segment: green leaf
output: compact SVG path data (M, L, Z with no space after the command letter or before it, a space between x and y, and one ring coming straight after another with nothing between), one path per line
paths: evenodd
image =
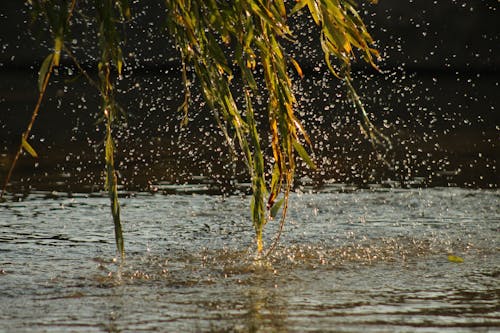
M290 12L292 15L299 11L308 4L308 1L306 0L299 0L301 1L297 1L296 5L292 8L291 12Z
M54 55L53 52L46 57L41 66L39 71L38 84L39 91L41 91L48 71Z
M270 210L270 217L274 219L279 211L281 207L284 202L284 198L282 198L274 204Z
M296 140L293 140L293 146L294 148L302 159L307 165L313 169L316 169L316 165L315 164L307 153L303 146Z
M36 152L32 147L26 140L23 135L22 140L22 146L26 152L28 152L32 157L37 158L38 158L38 156Z

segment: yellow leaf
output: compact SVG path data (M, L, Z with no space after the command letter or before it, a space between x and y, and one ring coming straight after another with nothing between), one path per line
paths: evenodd
M352 49L351 44L347 38L344 43L343 48L346 54L347 54L351 53Z
M452 255L448 255L448 261L455 263L463 263L464 261L464 259L458 256Z
M55 41L54 52L54 60L53 62L55 67L59 66L59 62L62 48L63 44L63 41L62 37L56 37Z
M117 70L119 75L121 75L122 71L122 69L123 63L121 59L118 59L117 62Z
M276 4L279 10L280 14L282 17L286 17L286 12L285 5L283 1L284 0L279 0L275 2L277 3Z
M300 66L296 60L292 58L290 58L291 61L295 68L297 72L301 79L302 77L303 79L303 74L302 70Z
M307 3L307 5L313 19L318 26L321 25L322 19L322 13L316 2L316 0L308 0Z
M38 158L38 156L36 152L26 140L23 135L22 140L22 146L25 150L27 152L33 157L36 158Z

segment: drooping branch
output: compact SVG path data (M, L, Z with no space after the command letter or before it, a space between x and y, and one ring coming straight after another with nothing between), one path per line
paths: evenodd
M195 73L205 100L216 122L221 129L232 151L238 146L252 182L251 216L256 235L257 253L263 254L263 229L267 222L281 214L278 231L266 255L272 251L278 242L284 226L298 157L311 168L316 168L312 153L312 142L296 113L297 106L290 71L292 67L303 77L300 64L289 55L283 44L284 40L293 40L293 31L287 21L288 17L305 8L320 31L319 37L327 66L331 72L345 82L355 106L362 116L361 126L373 141L385 142L389 141L371 122L351 81L350 69L356 53L360 53L363 59L374 67L378 52L372 48L373 41L356 9L354 0L298 0L292 10L288 11L285 0L242 0L230 2L211 0L164 0L166 7L167 30L174 39L182 60L181 74L185 87L184 99L179 108L184 114L183 124L187 123L192 84L187 74L190 68ZM64 38L77 1L49 0L33 0L34 8L46 18L54 38L54 52L41 69L40 98L27 131L23 134L21 148L15 158L16 162L23 148L30 153L36 154L27 141L31 127L38 110L53 67L58 65L61 51L65 51L90 83L99 89L106 130L105 140L106 188L110 200L118 252L124 257L124 244L118 197L118 182L115 167L115 145L113 133L118 117L119 108L115 100L114 74L121 74L123 63L122 49L123 39L117 26L130 16L129 0L94 0L100 55L98 68L99 82L95 82L81 67L72 53L64 45ZM267 119L272 156L264 156L258 124L259 119ZM235 67L239 69L243 86L238 90L233 83ZM263 97L267 99L267 107L263 110L254 110L255 100ZM244 96L244 105L238 105L234 96ZM260 92L257 77L265 87L265 92ZM271 165L271 170L265 170L267 165Z
M95 3L97 11L96 17L98 26L99 47L101 52L101 59L98 66L98 70L100 82L100 90L102 101L102 109L106 123L105 148L106 179L105 186L108 193L114 225L116 246L119 254L123 259L125 255L123 232L120 214L120 207L118 197L118 182L115 167L114 157L115 153L115 144L113 138L112 131L114 124L117 120L118 112L114 94L114 84L111 78L111 67L113 64L120 76L123 64L121 45L121 37L118 33L116 27L117 22L120 22L118 15L125 16L130 16L130 11L127 1L123 0L119 2L112 0L96 0ZM118 4L117 8L114 6Z
M40 108L53 71L53 68L59 66L60 57L64 41L64 36L68 29L69 23L76 5L76 0L73 0L69 6L65 3L59 5L56 0L46 1L37 0L33 2L33 12L37 15L43 16L50 28L50 31L54 40L54 51L46 57L41 66L38 75L38 83L39 93L37 101L30 120L25 131L21 134L21 142L15 154L0 193L0 200L2 200L12 176L13 172L23 150L27 151L31 156L37 158L37 153L28 142L29 137L34 124L39 113Z

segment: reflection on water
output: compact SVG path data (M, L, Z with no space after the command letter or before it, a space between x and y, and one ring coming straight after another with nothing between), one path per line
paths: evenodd
M500 327L500 311L498 307L500 266L499 252L500 196L498 190L471 190L447 188L400 190L379 188L343 191L331 187L315 193L295 193L291 201L289 221L277 251L265 261L255 261L252 242L253 232L248 217L248 197L240 196L134 194L133 198L122 198L128 258L122 266L109 256L115 249L107 199L98 195L34 193L19 201L2 203L0 209L0 332L38 332L42 331L111 332L161 331L168 332L360 332L433 332L437 330L453 332L490 332ZM277 228L276 222L269 222L267 245ZM464 264L447 261L450 253L463 257Z

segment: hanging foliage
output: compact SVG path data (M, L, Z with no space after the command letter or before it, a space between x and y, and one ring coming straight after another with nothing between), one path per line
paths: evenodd
M263 229L269 220L280 216L280 227L274 242L268 249L268 253L274 248L283 228L298 157L312 169L316 168L312 152L312 142L296 113L297 105L290 73L292 68L302 77L301 65L291 57L284 45L284 41L294 41L293 27L288 25L288 18L302 11L307 11L311 19L319 28L319 38L327 66L333 75L344 81L356 108L360 111L363 129L376 144L388 141L371 123L352 84L350 68L357 51L366 62L376 68L375 60L380 54L372 47L373 41L357 10L355 0L300 0L290 3L283 0L241 0L229 1L207 0L164 0L166 32L174 41L182 62L181 74L185 89L185 99L179 108L184 114L183 126L187 123L191 96L189 70L194 71L210 113L219 126L232 150L242 152L252 184L252 196L250 204L251 219L256 232L256 246L259 254L263 253ZM127 0L94 0L94 6L100 54L98 66L99 90L102 100L102 110L106 127L105 143L106 185L110 200L118 252L123 256L124 249L117 190L117 179L114 163L115 147L112 131L119 114L115 99L114 76L125 70L122 54L123 39L118 25L125 25L133 13ZM41 66L39 84L42 96L53 67L58 65L61 52L65 51L87 78L92 80L81 68L64 40L70 26L73 11L78 9L79 1L32 0L33 15L44 16L54 40L54 50ZM268 125L272 155L264 156L257 118L262 119L263 113ZM263 96L268 100L265 110L254 110L256 98ZM25 135L20 147L36 157L35 151L29 144ZM242 82L237 88L233 82L235 74L237 70ZM264 93L258 90L258 82L262 82L266 88ZM242 105L238 105L235 96L244 97ZM271 170L265 169L271 163Z
M168 32L174 37L182 58L186 97L182 109L187 116L190 83L186 75L186 66L192 66L201 84L205 99L232 146L229 131L234 131L240 147L244 154L252 183L251 215L256 233L257 249L259 253L263 250L262 236L264 225L281 211L280 233L285 220L289 197L296 165L296 156L300 158L313 170L316 166L310 155L312 145L309 137L295 113L296 103L289 71L290 64L302 76L302 71L298 62L288 55L281 41L294 38L292 29L287 25L287 17L307 8L313 20L320 28L320 39L326 62L331 72L346 83L355 103L362 113L363 127L373 140L383 137L370 122L351 83L350 68L355 49L360 50L364 59L376 68L374 61L379 55L371 46L373 42L352 1L334 0L299 0L288 14L284 0L270 1L246 0L230 2L206 1L166 0ZM273 166L269 183L265 179L264 160L252 105L253 97L258 94L255 73L257 67L263 71L268 101L267 106L267 116L272 137L271 141ZM234 100L231 88L232 69L235 65L240 71L244 86L245 106L241 111ZM224 52L228 47L235 52Z

